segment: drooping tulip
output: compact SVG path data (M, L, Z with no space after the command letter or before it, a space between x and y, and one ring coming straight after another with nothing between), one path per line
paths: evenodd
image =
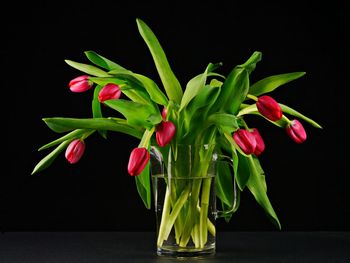
M162 121L159 125L158 123L156 134L156 140L159 146L163 147L167 145L172 139L175 134L176 130L176 126L170 121Z
M164 107L161 114L164 121L165 119L166 121L167 110L167 109L168 108Z
M256 103L257 108L258 110L263 116L272 121L277 121L281 119L283 114L280 106L272 97L265 95L260 97L259 97Z
M119 99L121 95L121 91L119 86L115 84L111 83L110 83L106 85L100 90L98 97L99 102L101 102L101 103L107 100L115 99Z
M143 147L139 148L136 148L131 152L128 165L128 173L132 176L136 176L140 174L143 170L147 164L150 158L150 155L147 149Z
M84 92L88 90L93 86L93 82L88 79L90 77L86 75L82 75L82 76L77 77L70 81L69 83L69 87L72 92Z
M245 154L250 154L254 153L256 146L256 142L255 137L252 133L247 130L243 129L239 129L233 134L233 138L236 143L241 149Z
M259 132L258 129L254 128L253 128L251 132L251 133L255 137L256 145L254 152L255 155L258 156L265 150L265 145L264 141Z
M84 153L85 149L85 142L79 139L75 139L70 143L66 149L65 156L69 163L73 164L78 162L80 160Z
M286 130L287 133L290 138L295 142L299 144L303 143L306 140L307 136L307 135L303 126L297 119L293 120L287 125Z

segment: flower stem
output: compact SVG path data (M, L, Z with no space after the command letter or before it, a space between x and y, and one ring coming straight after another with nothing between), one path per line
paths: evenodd
M158 237L157 242L158 247L162 246L164 239L163 239L165 228L165 226L168 220L167 219L169 215L170 211L170 191L169 182L168 185L166 189L166 193L165 195L163 208L161 221L158 233Z
M207 179L203 179L202 192L201 199L200 220L200 224L199 228L200 232L200 248L204 247L204 246L207 241L208 225L207 226L208 212L209 202L211 183L212 179L210 178L205 178Z

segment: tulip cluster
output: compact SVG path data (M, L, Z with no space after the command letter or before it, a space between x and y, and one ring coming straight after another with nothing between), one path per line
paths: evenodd
M276 225L281 226L267 195L265 177L261 166L258 158L265 150L265 141L257 128L249 127L244 115L249 114L261 116L268 122L282 128L293 141L299 144L304 142L307 137L304 127L298 119L288 119L292 116L321 129L316 122L293 109L276 101L269 94L280 86L304 76L305 72L293 72L270 76L253 83L248 79L263 55L256 50L244 63L234 67L227 76L223 76L215 71L222 63L209 63L204 71L191 79L186 85L182 86L172 71L164 52L152 30L141 20L137 19L138 29L150 50L159 74L162 87L148 77L132 71L92 51L86 51L85 55L92 64L87 64L66 60L67 64L86 74L73 78L68 85L70 91L77 93L93 91L92 104L92 117L83 119L65 118L44 118L49 128L58 133L68 133L40 148L44 149L56 146L54 150L37 164L32 173L36 173L48 167L59 153L65 150L65 157L69 163L76 164L84 155L86 138L95 132L106 138L108 132L119 132L127 134L140 140L138 146L131 151L127 168L127 172L135 178L138 192L146 207L151 208L150 159L150 149L154 147L167 159L174 153L178 161L167 168L169 162L165 163L164 176L170 167L174 176L194 178L209 173L205 159L215 151L222 153L226 152L231 156L234 175L222 170L217 171L215 182L221 186L215 188L224 209L235 206L236 193L232 192L234 180L238 184L237 192L248 189ZM187 186L174 184L171 188L171 193L166 195L164 203L169 207L163 210L162 223L159 228L158 245L161 246L174 226L177 243L185 248L191 238L196 247L205 247L208 231L215 236L215 226L210 226L210 217L206 218L208 214L208 202L211 189L210 180L193 181ZM215 149L206 152L198 149L193 162L187 162L189 157L178 150L181 145L215 145ZM103 107L108 107L118 113L118 117L105 117ZM191 169L183 169L186 163L191 163Z

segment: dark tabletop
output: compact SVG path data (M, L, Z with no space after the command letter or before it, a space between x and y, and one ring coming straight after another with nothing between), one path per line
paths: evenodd
M176 262L176 259L157 256L155 252L155 234L148 232L7 232L0 235L0 263L23 262L27 263L56 262L77 262L81 263L88 262L163 262ZM197 262L315 262L350 262L350 232L219 232L217 239L217 251L215 256L195 261ZM196 260L185 260L191 262Z

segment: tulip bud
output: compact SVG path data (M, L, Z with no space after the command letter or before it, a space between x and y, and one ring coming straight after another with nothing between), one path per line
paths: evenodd
M121 91L119 86L115 84L110 83L106 85L100 90L98 97L99 102L101 102L101 103L107 100L115 99L119 99L119 98L121 95Z
M255 127L251 132L255 138L256 142L256 146L254 152L255 155L258 156L265 150L265 144L259 132Z
M76 78L75 78L69 82L69 87L72 92L84 92L88 90L92 87L93 83L88 79L90 77L86 75L82 75L84 76L80 76Z
M168 108L164 107L161 114L164 121L165 120L166 120L167 109Z
M257 108L258 110L263 116L272 121L276 121L281 119L282 117L282 111L280 106L272 97L265 95L260 97L259 97L256 103Z
M292 120L288 125L286 128L286 131L289 137L295 142L299 144L305 141L307 137L305 130L302 124L297 120Z
M162 121L157 127L156 136L156 140L159 146L163 147L167 145L172 139L175 134L176 130L176 126L170 121Z
M245 154L250 154L254 153L256 146L256 141L254 135L250 132L244 129L239 129L233 134L233 138L236 143L241 149Z
M75 139L70 143L66 149L65 156L69 163L73 164L78 162L82 156L85 150L85 144L82 140L78 139Z
M128 167L128 173L132 176L136 176L140 174L143 170L147 164L150 158L150 155L147 149L145 148L135 148L131 153L129 160Z

